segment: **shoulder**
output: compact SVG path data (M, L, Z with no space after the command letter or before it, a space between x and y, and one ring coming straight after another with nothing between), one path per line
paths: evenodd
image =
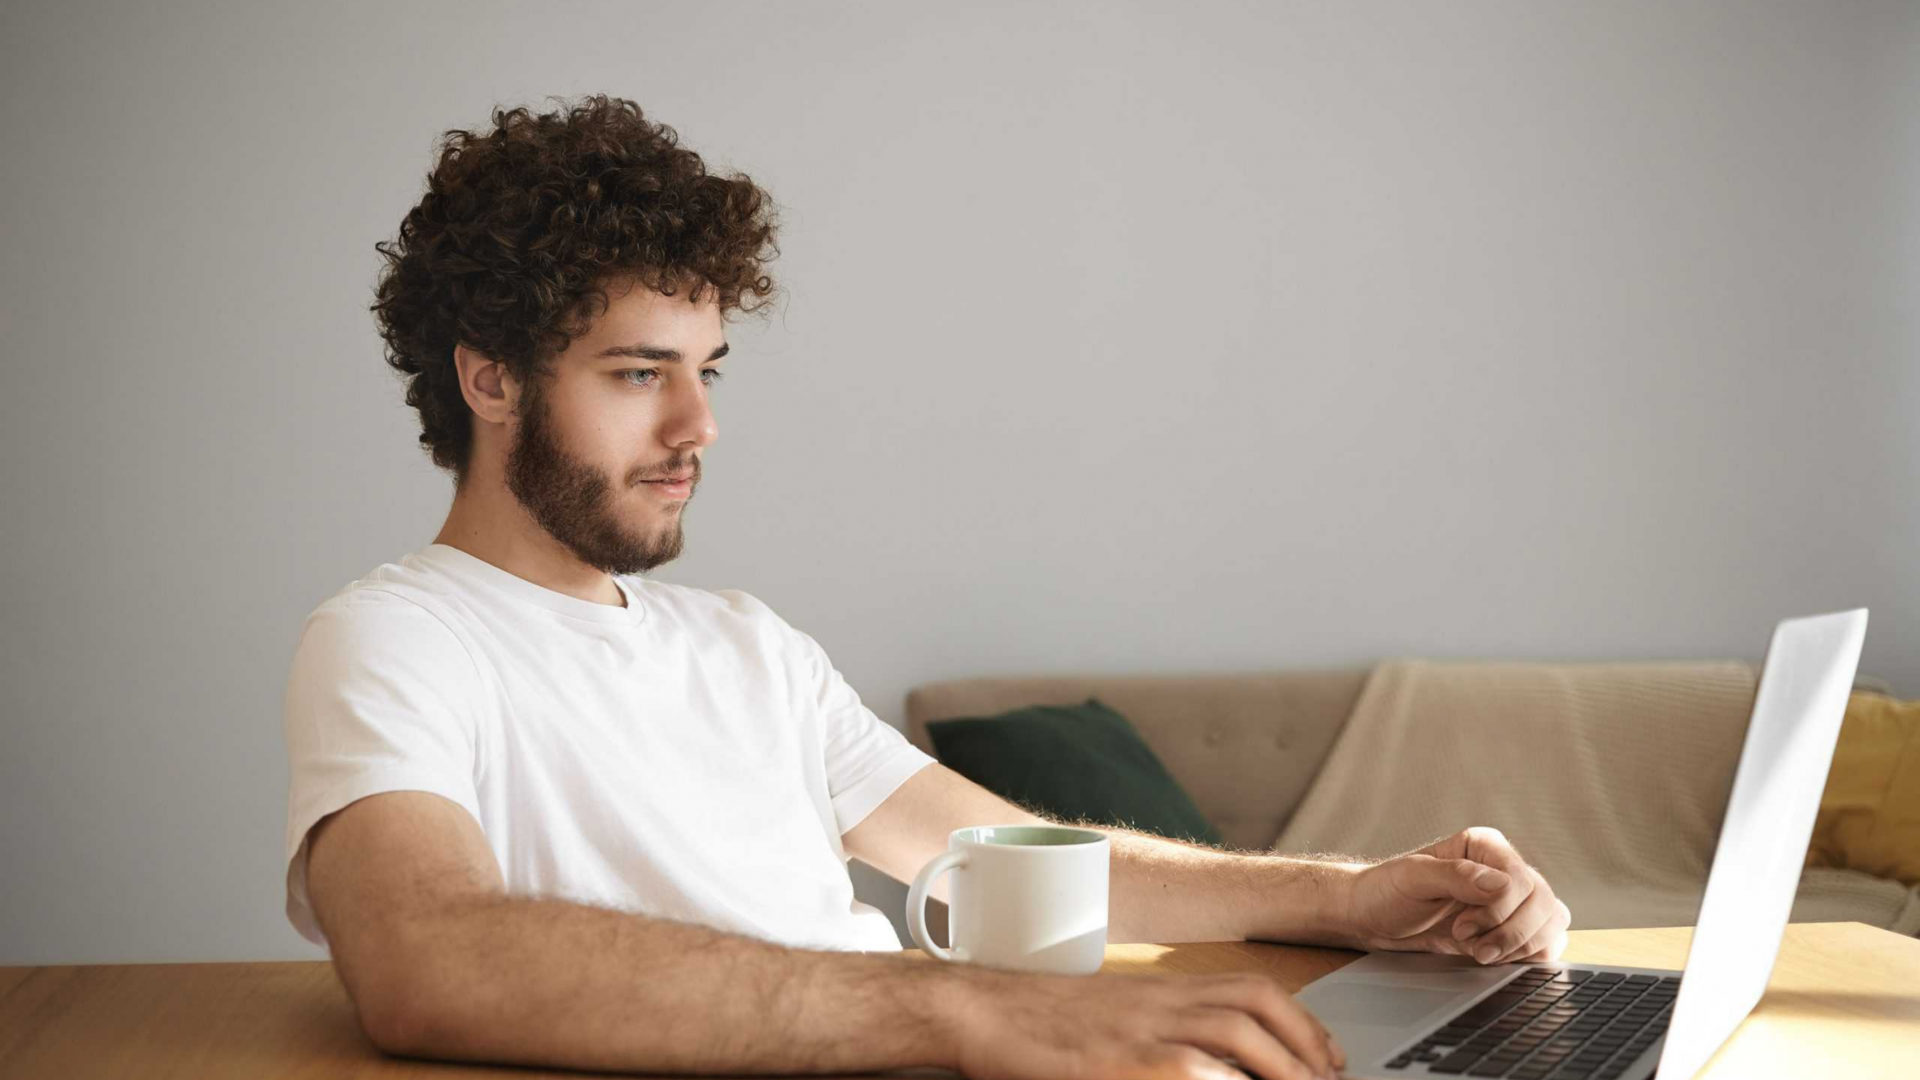
M463 675L472 673L477 666L446 602L431 589L414 582L369 576L352 582L314 608L303 621L296 652L296 666L396 668L446 668Z

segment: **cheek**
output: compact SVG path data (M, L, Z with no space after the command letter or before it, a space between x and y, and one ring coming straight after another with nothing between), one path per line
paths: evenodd
M634 455L639 442L615 413L610 411L596 418L594 423L582 425L573 444L575 454L583 462L591 465L617 486L627 487L643 464Z
M569 403L576 408L571 417L576 421L570 430L569 446L576 458L601 473L617 491L627 491L640 488L634 481L658 463L658 458L645 455L645 448L651 445L655 412L645 393L630 392L625 395L614 389L602 396L582 394Z

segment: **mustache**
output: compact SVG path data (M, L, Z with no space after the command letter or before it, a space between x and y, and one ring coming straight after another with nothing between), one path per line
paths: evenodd
M657 468L652 474L639 477L635 482L650 482L685 473L691 473L690 480L696 484L700 479L702 473L700 460L696 457L687 459L671 461Z

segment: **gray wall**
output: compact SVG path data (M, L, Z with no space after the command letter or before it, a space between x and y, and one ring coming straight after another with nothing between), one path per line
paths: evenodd
M10 4L0 22L3 98L0 430L5 633L0 658L0 963L316 957L282 917L285 768L278 710L296 634L307 611L360 573L431 541L451 490L426 460L367 313L379 241L419 196L437 132L484 123L489 107L602 90L635 98L714 162L746 169L786 207L783 312L765 327L741 324L687 552L662 579L752 591L821 640L877 713L898 723L905 690L923 680L988 672L1217 670L1367 662L1387 655L1757 659L1776 618L1861 604L1874 609L1863 669L1920 696L1920 78L1920 8L1908 3L994 5Z

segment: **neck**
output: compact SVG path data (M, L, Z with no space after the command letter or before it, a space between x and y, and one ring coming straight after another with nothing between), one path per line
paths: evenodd
M609 574L584 563L537 524L508 490L502 477L473 474L457 492L447 517L433 543L447 544L543 588L588 601L624 607L626 599Z

